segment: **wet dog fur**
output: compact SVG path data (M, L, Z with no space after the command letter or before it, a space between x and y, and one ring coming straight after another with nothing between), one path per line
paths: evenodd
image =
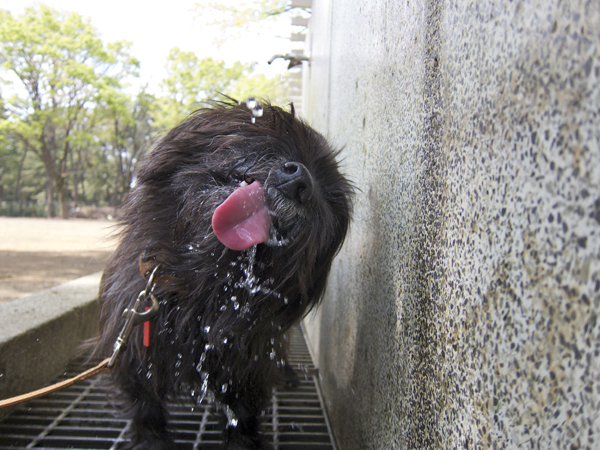
M132 419L130 447L137 449L176 449L168 430L167 398L181 392L202 396L208 388L224 412L224 442L227 449L264 449L271 448L259 431L259 417L270 399L273 387L292 371L286 362L286 331L320 302L333 259L343 242L350 222L352 186L338 169L337 154L320 135L287 110L264 104L263 115L252 122L249 108L232 102L197 111L168 133L141 164L136 176L136 183L124 205L120 225L120 242L104 273L100 287L101 333L95 344L97 354L109 357L123 324L122 313L145 287L150 269L160 263L154 293L161 305L158 316L150 322L150 347L142 345L142 326L135 328L126 347L122 351L110 378L120 393L120 408L124 416ZM211 228L212 213L241 183L255 180L262 184L272 223L268 241L242 251L229 250L218 240Z

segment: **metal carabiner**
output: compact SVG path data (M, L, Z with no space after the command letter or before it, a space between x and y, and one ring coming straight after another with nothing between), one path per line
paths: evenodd
M132 330L135 326L152 319L158 314L160 304L152 292L154 288L154 281L155 275L160 265L159 263L154 269L149 278L145 289L140 292L132 308L126 308L123 312L123 318L126 319L125 324L114 344L113 353L107 365L108 368L112 368L116 361L121 350L127 343ZM140 303L150 296L151 304L150 308L142 312L137 312Z

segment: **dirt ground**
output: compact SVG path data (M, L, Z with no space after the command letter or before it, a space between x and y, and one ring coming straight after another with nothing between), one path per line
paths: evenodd
M110 237L115 222L74 219L69 220L28 218L14 218L0 217L0 303L4 303L30 294L103 269L115 243Z

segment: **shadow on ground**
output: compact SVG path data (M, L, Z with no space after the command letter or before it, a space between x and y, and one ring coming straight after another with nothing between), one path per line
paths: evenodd
M32 252L20 251L0 251L0 304L8 301L28 295L32 293L58 285L79 277L103 270L111 252L95 251Z

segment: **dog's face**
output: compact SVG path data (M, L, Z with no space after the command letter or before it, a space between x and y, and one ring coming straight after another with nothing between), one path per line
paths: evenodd
M289 113L277 107L265 106L263 115L252 121L251 111L244 105L225 105L217 108L199 111L170 132L155 148L138 173L137 184L129 200L124 220L131 236L143 236L155 259L167 267L180 290L206 290L209 277L220 279L227 275L222 268L239 260L240 253L256 245L256 257L265 278L273 279L277 289L284 290L283 285L290 282L301 297L304 308L312 306L322 294L331 262L343 241L349 224L352 187L339 171L336 156L323 137Z

